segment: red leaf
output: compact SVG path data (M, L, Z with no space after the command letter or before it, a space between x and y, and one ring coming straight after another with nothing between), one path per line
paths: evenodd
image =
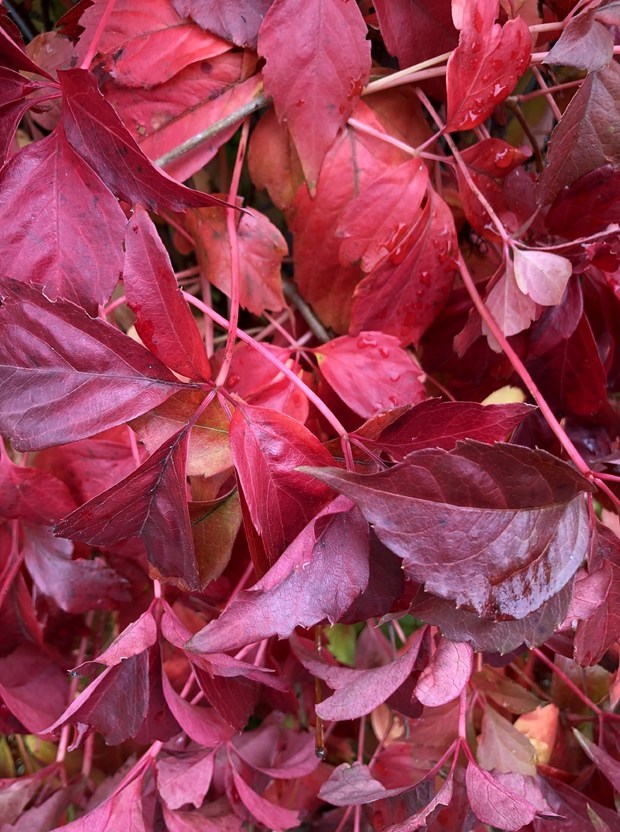
M351 313L350 334L357 335L360 331L377 329L397 337L403 345L418 344L423 334L433 322L446 302L451 291L455 272L454 257L458 243L451 211L443 199L431 188L425 207L400 247L396 248L390 258L363 279L356 288Z
M452 802L454 791L454 780L451 772L448 777L441 786L428 804L414 815L408 818L404 822L391 825L384 830L384 832L411 832L425 826L431 813L440 806L448 806Z
M616 791L620 791L620 763L604 750L604 748L595 744L574 727L573 734L587 755L610 782Z
M399 459L414 451L430 447L442 448L448 451L452 450L459 440L471 439L490 444L507 439L510 434L533 409L528 405L517 403L502 405L490 405L484 406L474 402L447 402L436 399L430 399L415 406L381 431L377 440L380 446Z
M620 116L616 104L620 96L620 67L614 62L598 72L588 74L569 104L561 119L552 133L548 148L547 164L538 182L538 196L540 204L547 204L553 201L564 188L594 170L609 164L615 165L620 154Z
M42 647L23 643L9 654L0 658L0 695L5 706L23 725L28 733L47 736L50 732L47 726L61 713L66 704L68 693L68 680L65 673Z
M216 0L206 5L198 0L173 0L172 4L181 17L189 17L202 27L239 46L255 49L259 30L265 16L273 0Z
M30 97L32 93L45 89L47 85L37 81L26 78L13 70L5 67L0 67L0 165L4 163L11 149L16 131L22 118L28 109L34 102Z
M237 238L239 249L240 287L240 305L256 315L262 315L265 310L280 311L285 306L282 291L281 262L288 249L285 239L265 215L252 209L247 209L239 217L237 225ZM231 263L231 246L227 229L225 211L220 208L202 208L188 211L187 224L196 243L197 257L204 273L215 286L230 297Z
M472 809L479 820L492 826L497 826L508 832L515 832L534 820L538 812L537 807L525 799L504 786L487 772L470 762L467 767L466 775L467 793Z
M555 234L560 234L568 239L597 233L618 220L620 213L618 205L620 201L620 171L616 171L610 164L592 171L561 191L546 216L545 221L550 231Z
M69 142L77 153L99 174L107 186L118 196L131 203L141 203L155 212L161 207L180 212L189 206L199 206L222 204L221 200L206 194L191 190L171 179L151 162L140 149L109 103L103 97L99 91L94 76L85 70L73 69L59 72L59 78L63 94L63 125Z
M254 524L264 543L269 563L273 564L316 513L332 499L331 491L323 485L313 486L307 475L296 471L298 467L312 461L323 465L333 463L333 458L307 429L290 417L265 408L243 405L237 409L230 425L230 442L236 469Z
M189 435L182 429L165 443L144 463L121 482L96 497L69 515L55 527L55 533L59 536L82 541L99 546L106 546L129 537L140 536L144 541L150 561L164 578L178 579L193 589L200 589L201 585L194 553L187 501L185 470Z
M420 675L415 687L415 695L419 701L428 706L435 707L443 705L457 698L468 682L473 671L473 651L469 644L452 642L442 638L428 665L424 669Z
M194 318L179 289L168 254L147 213L141 206L137 206L126 228L125 237L125 264L123 280L128 304L136 316L135 327L142 341L156 357L177 373L195 379L209 379L211 371L207 355Z
M50 597L63 611L77 614L97 609L116 609L119 604L131 601L131 595L128 590L128 582L100 559L88 560L81 558L75 560L71 558L73 547L68 541L55 539L46 529L29 529L24 542L24 559L29 572L36 586L37 593Z
M363 418L370 418L378 412L411 403L418 403L424 399L425 391L418 377L421 373L408 355L400 346L395 337L378 332L363 332L356 338L342 336L314 349L322 375L348 407Z
M337 498L319 513L298 536L266 574L249 590L240 592L219 617L194 636L188 647L200 654L232 650L274 635L283 638L289 637L295 626L309 627L327 618L334 624L365 588L368 582L368 525L347 499Z
M360 805L402 794L409 789L409 785L397 788L387 789L377 780L373 777L368 767L358 762L352 764L344 763L335 768L327 781L322 785L318 795L321 799L336 806Z
M421 204L426 193L428 181L428 169L419 159L411 159L396 167L389 168L358 195L353 200L343 214L336 234L344 238L340 248L340 260L343 265L354 266L359 264L364 272L370 272L388 258L396 255L418 217Z
M233 735L234 729L226 723L214 708L206 708L191 704L174 691L165 671L163 671L162 678L164 692L169 708L181 727L191 739L207 748L215 748Z
M163 83L190 64L196 62L205 61L230 49L230 45L199 27L187 19L182 19L167 0L150 0L147 6L133 0L120 0L115 5L98 43L98 54L103 57L103 68L117 83L130 87L140 86L149 87ZM96 0L80 17L80 25L84 27L84 33L78 42L76 52L78 66L84 58L107 7L107 0Z
M17 71L24 71L34 73L53 81L52 77L29 58L24 49L21 34L13 22L6 14L6 10L2 9L3 19L0 23L0 53L4 66Z
M426 584L427 589L444 598L451 598L487 617L525 617L564 587L575 573L587 549L589 532L582 492L591 490L589 483L566 464L544 452L521 447L498 444L490 446L470 441L458 444L454 451L428 450L411 453L404 462L377 474L363 475L332 469L312 469L313 475L331 485L356 502L382 542L403 558L406 575ZM472 580L472 569L476 571L476 581Z
M518 17L502 26L494 22L499 13L499 0L467 0L463 5L460 29L459 45L449 58L447 72L448 114L446 129L450 131L472 129L484 121L492 112L495 106L505 100L512 91L518 79L528 67L531 53L531 39L528 27L524 20Z
M0 448L0 515L5 519L21 519L30 524L50 525L75 508L75 502L65 484L51 474L31 468L16 466Z
M173 810L191 802L197 809L201 806L211 783L214 767L214 751L202 751L188 754L178 757L167 756L157 761L157 790L166 803L167 807Z
M332 695L316 706L316 714L326 720L344 720L353 719L369 713L381 704L405 682L412 671L416 661L421 642L419 636L414 636L412 642L401 656L389 664L367 670L353 670L345 669L344 682ZM329 685L338 675L338 669L334 668L330 676Z
M370 75L370 45L366 38L366 27L357 3L344 3L333 0L317 0L310 4L300 0L275 0L266 15L259 32L258 53L267 60L264 70L265 92L273 98L278 120L287 124L300 157L310 191L314 191L325 155L351 114Z
M40 284L48 299L64 298L83 306L93 315L97 313L97 305L108 301L123 269L122 239L125 217L116 200L94 171L82 160L68 143L61 127L48 137L28 146L9 160L0 176L0 185L5 195L0 212L0 220L4 229L4 242L0 263L4 276Z
M100 319L93 320L79 307L64 301L52 303L37 289L26 284L6 279L1 285L0 333L0 428L18 450L34 450L86 437L123 423L164 401L183 386L150 352ZM33 326L37 335L35 343L32 336Z
M298 826L299 822L299 813L285 809L272 803L259 795L250 787L236 770L233 764L230 769L232 773L234 785L241 801L256 821L277 832Z

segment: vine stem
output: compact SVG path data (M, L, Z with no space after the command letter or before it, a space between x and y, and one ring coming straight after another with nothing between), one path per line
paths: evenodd
M558 676L567 687L582 701L600 718L604 716L604 712L599 707L553 662L538 648L533 648L532 653Z
M219 387L225 382L232 361L239 317L240 285L240 267L236 209L232 207L226 207L226 222L230 248L231 260L231 282L230 325L225 350L224 358L215 383ZM234 169L227 201L233 207L236 203L242 167L244 162L249 132L250 122L247 117L243 125Z
M82 69L88 70L93 58L96 53L101 37L116 4L117 0L109 0L103 13L86 54L80 65L81 70Z

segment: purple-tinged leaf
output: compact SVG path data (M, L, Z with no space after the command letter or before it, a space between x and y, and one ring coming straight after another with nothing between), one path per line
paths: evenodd
M175 692L164 669L162 676L163 689L168 706L181 727L189 737L199 744L207 748L215 748L234 734L234 729L222 719L214 708L207 708L191 704Z
M114 327L98 319L92 319L79 307L67 302L51 303L39 289L7 278L0 286L0 429L18 450L35 450L87 437L125 422L156 406L184 386L151 353ZM38 334L35 342L31 336L34 330Z
M195 665L194 673L207 701L229 725L239 732L244 729L257 704L259 691L258 685L250 680L241 676L216 675Z
M573 733L575 737L588 757L594 762L597 767L605 776L613 786L616 792L620 792L620 762L612 757L604 748L596 744L590 740L577 729L573 727Z
M3 66L0 70L0 166L4 163L11 149L16 131L22 118L28 109L35 102L28 96L43 89L48 85L26 78L13 70Z
M79 672L84 672L94 664L99 663L111 667L115 666L147 650L157 642L157 623L152 612L153 604L148 610L127 626L105 651L89 662L75 669Z
M208 380L211 374L210 366L203 343L194 318L179 289L168 254L147 212L139 204L127 225L125 233L125 265L123 275L123 282L128 305L136 316L135 327L142 341L155 356L175 372L193 379Z
M205 802L200 809L191 811L171 810L164 804L162 809L167 832L211 832L242 832L244 825L239 815L233 812L226 796Z
M535 776L536 772L536 753L533 744L504 717L498 713L491 707L487 707L483 715L481 735L478 737L477 760L480 766L487 771L496 770L503 773L516 773L524 775Z
M111 106L99 91L95 77L88 71L81 69L59 71L59 78L63 94L63 125L69 142L77 153L94 169L109 188L121 198L131 203L141 203L154 212L160 207L180 212L189 206L221 205L222 201L214 197L188 189L159 170L142 152Z
M591 811L606 824L612 832L620 832L620 822L616 810L604 806L597 802L590 796L580 792L556 778L539 777L540 788L545 799L555 812L564 819L562 823L562 832L601 832L601 827L593 824ZM558 817L547 820L536 820L535 832L552 832L558 828Z
M23 41L18 30L9 18L5 18L0 25L0 54L4 66L16 71L24 71L37 74L53 82L53 78L29 58L23 48ZM19 39L19 43L10 36L9 32Z
M51 135L24 148L7 162L0 175L0 186L4 194L0 209L0 221L4 230L4 239L0 261L3 276L41 285L46 297L51 301L61 298L75 302L94 316L97 312L97 305L107 303L123 270L122 243L126 219L118 203L99 177L74 150L67 141L63 130L60 126Z
M0 696L6 709L24 726L26 732L43 736L50 734L48 726L62 711L67 701L69 686L66 674L43 648L32 644L22 644L7 655L0 657Z
M490 444L507 439L512 432L532 410L531 406L519 403L486 406L473 402L448 402L437 399L429 399L404 413L380 432L376 440L380 447L400 460L409 453L426 448L433 447L451 451L459 440L471 439Z
M434 449L413 452L405 461L384 472L364 475L333 469L310 469L313 475L355 501L381 541L401 557L408 577L425 584L428 591L466 606L487 617L525 617L562 589L572 577L586 554L589 537L587 511L581 494L593 486L567 464L542 451L502 444L488 445L467 440L450 452Z
M538 182L538 197L541 204L550 204L564 188L594 170L609 164L616 166L620 153L620 112L617 105L620 93L620 67L613 61L600 71L588 74L572 99L551 136L548 149L547 164Z
M377 780L373 777L368 767L358 762L352 764L344 763L334 769L328 780L324 782L319 791L318 796L323 800L336 806L343 806L360 805L401 794L409 789L409 785L398 788L387 789Z
M551 233L560 235L568 239L589 235L605 230L609 225L620 221L620 171L615 170L612 165L608 164L590 172L560 192L545 218L545 222Z
M369 571L369 540L368 525L357 508L345 498L339 497L322 510L305 528L271 568L250 590L242 591L217 619L209 624L191 639L189 649L199 653L210 653L232 650L274 635L287 638L296 626L310 627L327 618L334 624L367 586Z
M250 787L236 770L233 764L231 768L234 785L240 799L246 808L257 822L266 826L275 832L299 826L299 813L278 806L260 796Z
M214 0L206 4L198 0L173 0L172 5L181 17L190 18L203 28L238 46L256 49L258 33L272 0Z
M57 828L69 832L110 832L115 829L129 829L133 832L149 832L145 824L142 807L143 773L118 792L115 792L94 809L79 819Z
M470 762L467 767L466 778L467 794L472 808L477 818L484 823L501 828L507 832L515 832L534 820L538 812L537 807L524 798L504 786L489 773Z
M106 546L130 537L139 536L144 540L149 559L162 578L178 579L192 589L200 589L201 585L195 558L187 500L185 469L187 456L188 432L182 429L165 443L144 463L121 482L94 498L66 517L55 528L56 535L100 546Z
M157 760L157 789L160 795L170 809L177 809L186 804L191 803L197 808L201 806L211 783L214 767L214 753L210 751L199 751L177 757L167 756Z
M333 143L339 130L344 127L369 78L370 66L370 44L366 38L367 28L357 4L318 0L310 4L302 0L275 0L266 15L259 33L258 53L267 60L263 73L266 93L273 98L278 121L287 125L299 154L310 191L314 191L325 155ZM313 37L309 39L308 32L313 32Z
M591 9L571 17L561 34L545 58L544 63L550 66L555 65L569 66L595 73L610 63L613 57L613 51L614 41L609 29L597 20L596 9Z
M25 564L35 584L37 593L48 597L66 612L77 614L99 609L116 609L120 604L129 602L131 598L128 581L112 569L108 567L102 559L87 560L83 558L72 559L73 545L68 541L54 538L47 529L37 528L30 528L25 536L23 549Z
M309 476L296 470L300 465L315 464L330 465L334 460L312 433L293 418L267 408L239 405L230 424L230 440L233 459L253 523L263 542L269 564L272 565L313 517L332 499L332 491L323 485L313 484Z
M447 806L451 803L454 792L454 780L451 772L435 795L425 807L401 823L394 824L386 828L383 832L411 832L425 826L431 813L440 806Z
M456 643L442 638L428 665L424 668L415 686L415 695L419 701L428 706L435 707L443 705L457 698L468 682L473 671L473 651L470 645L462 642Z
M286 747L280 751L280 741L281 733L276 729L274 738L271 729L277 726L267 725L264 730L263 734L265 741L270 743L268 750L268 760L258 760L250 751L254 749L245 744L238 743L235 747L236 752L242 760L255 769L275 779L291 779L306 776L315 770L320 762L315 752L315 739L310 733L297 733L291 730L286 730Z
M329 697L316 706L316 712L322 719L336 721L353 719L369 713L383 702L402 685L413 670L421 643L420 638L416 636L405 652L394 661L389 664L367 670L355 670L346 675L348 680Z

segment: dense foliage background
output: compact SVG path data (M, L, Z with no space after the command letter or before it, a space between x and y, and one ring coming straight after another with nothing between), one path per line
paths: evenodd
M0 830L285 830L612 832L620 829L620 675L620 467L620 239L620 3L589 0L213 0L82 0L74 8L57 0L9 2L0 11L0 433Z

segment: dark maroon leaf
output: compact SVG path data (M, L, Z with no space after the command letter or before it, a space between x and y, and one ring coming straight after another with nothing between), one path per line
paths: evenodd
M258 686L250 680L240 676L232 677L215 675L195 666L194 672L207 701L229 725L239 731L244 729L257 704L259 691Z
M100 546L106 546L129 537L139 536L144 540L150 561L164 578L178 579L193 589L200 589L200 583L195 556L188 508L185 472L189 431L182 429L150 456L148 460L121 482L96 497L69 515L55 527L55 534Z
M368 585L356 598L348 609L339 617L339 623L355 623L384 615L389 612L396 600L400 598L403 593L404 579L401 560L381 543L370 527L369 544L369 566Z
M287 638L296 626L309 627L327 618L334 624L366 587L368 580L368 526L357 509L345 498L337 498L318 514L306 527L272 567L252 589L241 592L219 617L194 636L189 648L202 654L232 650L274 635Z
M561 235L569 239L596 233L605 229L611 223L620 222L620 171L615 171L612 165L605 165L588 173L560 192L545 218L547 226L552 233Z
M593 72L601 69L611 62L613 55L613 38L608 28L596 19L596 10L592 9L578 14L571 18L545 59L545 63L549 65L566 65Z
M590 740L582 733L576 729L572 729L575 737L587 755L607 778L614 787L615 791L620 791L620 763L606 752L604 748L594 743Z
M125 262L123 281L128 304L136 316L135 327L142 341L157 358L177 373L194 379L209 380L211 372L206 352L195 321L180 291L167 253L155 228L146 211L139 204L127 225L125 235Z
M20 519L30 524L50 525L75 508L75 502L65 484L51 474L32 468L25 468L14 464L0 448L0 515L5 519Z
M23 41L18 30L11 20L5 17L0 26L0 53L3 65L13 70L31 72L46 78L53 82L52 77L29 58L23 48ZM6 12L3 8L3 14Z
M561 832L601 832L600 826L597 828L592 821L591 810L608 826L612 832L620 832L620 822L616 811L600 804L591 797L580 792L556 778L540 777L539 781L541 790L545 799L555 812L563 818L560 828ZM555 817L549 820L537 819L534 823L535 832L552 832L558 828L559 822Z
M1 286L2 305L0 309L0 430L11 439L16 449L37 449L82 438L122 423L151 409L182 388L182 384L144 348L101 320L90 318L82 309L68 302L51 303L39 290L26 284L6 279ZM32 326L37 330L36 343L32 339Z
M5 706L23 725L28 733L46 736L50 733L48 726L62 711L66 704L68 693L68 680L64 672L43 648L32 644L22 644L9 654L0 658L0 694Z
M313 486L307 475L296 470L300 466L310 463L331 464L332 458L316 438L301 424L288 416L266 408L241 405L237 408L230 425L230 440L233 459L253 523L263 542L269 563L273 564L281 554L319 510L329 502L332 496L331 491L323 485Z
M549 204L555 199L563 188L598 168L611 164L615 167L620 153L620 112L617 106L620 89L620 67L613 62L599 72L589 73L568 106L565 113L553 132L549 143L548 162L539 180L538 199L543 204Z
M424 448L435 447L451 451L459 440L472 439L491 444L508 438L510 434L532 410L530 406L520 403L484 406L474 402L445 402L438 399L432 399L421 403L401 416L382 431L377 441L379 445L399 459L410 453Z
M221 205L222 201L206 194L190 190L169 177L149 160L140 149L111 106L103 97L92 74L82 69L72 69L58 72L63 94L63 125L69 142L77 153L92 167L111 190L118 196L131 203L141 203L155 212L159 207L181 212L189 206Z
M5 195L0 207L0 220L4 229L4 243L0 260L3 276L40 284L48 300L63 298L83 306L94 316L97 312L97 305L107 303L123 270L122 243L126 219L117 201L95 172L84 162L67 141L63 130L60 126L47 138L29 145L9 160L0 174L0 185Z
M314 476L336 488L356 502L382 542L403 558L405 572L438 596L453 599L487 617L506 616L522 619L562 589L575 573L586 552L589 538L587 514L581 493L592 489L589 483L566 464L544 452L500 444L492 446L470 441L458 444L454 451L424 450L411 453L402 464L377 474L362 475L336 470L311 469ZM472 568L476 570L476 581L472 580Z
M334 3L330 0L321 0L308 4L303 0L275 0L268 10L259 32L258 53L267 60L263 71L266 93L273 98L278 121L286 123L295 144L311 193L315 189L322 163L338 132L345 125L369 78L370 66L370 45L366 38L366 26L356 3ZM313 37L308 41L307 32L313 32Z
M208 30L238 46L256 48L258 33L264 17L273 0L220 0L206 4L196 0L173 0L173 6L181 17L189 17L204 29Z

